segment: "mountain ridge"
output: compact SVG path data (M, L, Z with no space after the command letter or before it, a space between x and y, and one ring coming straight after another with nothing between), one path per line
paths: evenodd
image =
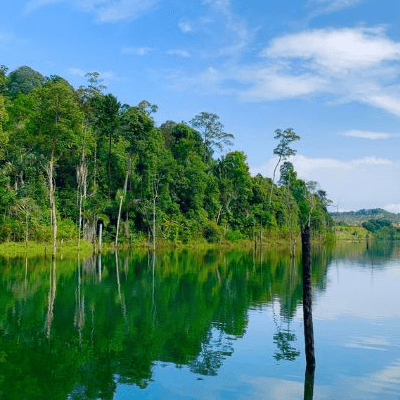
M392 213L381 208L374 208L372 209L361 209L357 211L337 212L330 212L330 214L336 222L344 222L348 224L355 224L357 225L372 219L379 219L384 218L389 220L393 223L400 223L400 213Z

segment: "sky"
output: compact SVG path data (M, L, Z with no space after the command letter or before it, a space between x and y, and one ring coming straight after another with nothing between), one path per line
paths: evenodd
M159 106L155 119L158 126L167 120L187 122L202 111L218 114L227 131L235 136L234 145L229 150L243 150L252 173L271 177L276 161L272 153L277 144L273 134L276 129L292 128L302 139L291 146L298 151L292 160L300 178L317 181L334 204L330 211L380 207L393 212L400 212L400 37L399 13L400 3L386 0L284 0L278 1L246 0L2 0L0 16L0 63L13 70L25 64L47 76L60 75L76 87L87 83L85 73L98 70L107 87L106 91L115 94L119 101L134 106L144 99Z

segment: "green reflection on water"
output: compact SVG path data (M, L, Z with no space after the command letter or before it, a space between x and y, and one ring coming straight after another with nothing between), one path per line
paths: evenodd
M0 299L0 395L8 399L113 399L118 383L133 384L145 389L152 380L154 362L171 362L178 366L186 366L194 373L204 375L216 375L225 359L233 354L233 341L245 335L249 310L274 301L280 303L280 323L276 325L276 360L293 360L301 354L292 344L297 339L290 329L290 323L301 300L301 265L286 254L271 250L262 254L237 251L224 252L214 251L200 252L178 251L160 254L114 254L73 261L35 259L0 260L1 274ZM340 258L340 248L317 248L313 255L313 282L316 289L323 291L326 287L327 266L334 254ZM364 248L361 252L366 258L372 250ZM343 252L345 257L349 257L349 250Z

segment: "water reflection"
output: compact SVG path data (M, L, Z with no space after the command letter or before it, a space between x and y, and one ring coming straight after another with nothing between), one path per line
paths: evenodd
M287 321L287 326L283 328L279 328L277 333L273 337L273 341L276 346L277 350L275 352L273 357L274 357L276 361L286 360L287 361L293 361L300 355L300 351L296 347L292 346L292 343L296 343L297 338L295 334L290 331L290 318Z
M306 369L305 373L304 388L304 400L313 400L314 384L314 372L309 373Z
M15 399L113 399L119 384L127 384L142 388L148 387L154 378L154 364L159 363L171 363L204 377L218 375L227 359L234 355L235 341L244 336L248 327L249 310L257 310L269 303L279 306L279 315L275 315L275 329L271 336L275 349L270 356L280 363L291 362L301 358L292 321L302 300L301 264L290 259L289 255L270 250L260 257L252 252L231 251L227 253L218 251L114 254L93 257L83 260L55 260L51 262L38 258L29 259L1 260L0 311L0 397ZM333 258L349 257L348 253L332 248L313 252L313 286L319 293L327 289L327 267ZM383 265L379 260L397 252L393 249L378 253L371 245L361 253L361 258L370 259L374 255L374 265ZM305 376L304 398L312 399L313 380Z

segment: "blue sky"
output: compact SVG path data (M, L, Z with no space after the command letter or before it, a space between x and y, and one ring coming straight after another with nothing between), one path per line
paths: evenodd
M377 207L400 212L400 156L398 149L400 133L400 28L397 20L400 12L399 2L380 0L283 0L279 2L250 0L4 0L0 17L0 64L5 64L12 70L22 65L27 65L47 76L53 74L63 76L76 87L85 83L84 73L95 70L101 73L108 92L115 94L121 102L135 105L144 99L160 106L155 120L159 124L167 120L188 121L203 110L218 114L227 131L235 135L234 149L245 151L252 172L272 176L273 165L274 129L291 127L303 138L293 146L299 151L292 161L301 177L318 181L338 207L344 210Z

